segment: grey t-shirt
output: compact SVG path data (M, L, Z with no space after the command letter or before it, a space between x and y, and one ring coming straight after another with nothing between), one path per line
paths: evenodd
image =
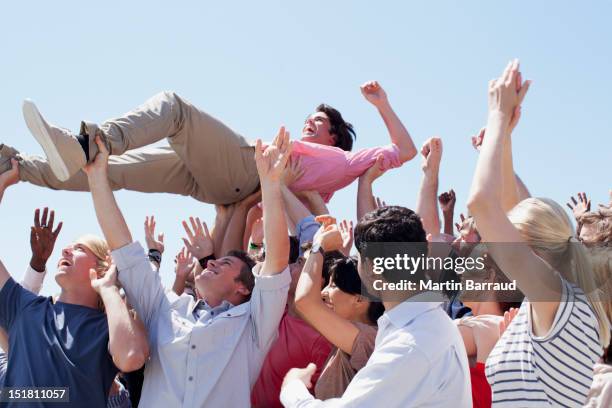
M108 394L117 370L108 351L109 336L106 316L102 311L83 306L59 302L53 303L52 299L35 295L18 284L13 279L9 279L0 292L0 325L9 333L9 343L8 364L4 387L68 387L70 403L58 403L57 406L68 407L81 407L85 404L94 407L104 407L107 403ZM49 403L14 403L18 407L36 407L49 406Z

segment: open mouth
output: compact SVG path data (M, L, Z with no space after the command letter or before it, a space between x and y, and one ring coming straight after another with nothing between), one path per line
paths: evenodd
M65 266L72 266L72 263L66 259L62 258L58 263L58 267Z

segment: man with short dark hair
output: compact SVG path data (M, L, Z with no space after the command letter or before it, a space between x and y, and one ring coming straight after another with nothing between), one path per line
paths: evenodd
M29 129L44 149L47 159L25 155L6 145L0 145L0 173L10 168L9 157L18 157L21 179L36 185L62 190L85 191L89 189L87 179L81 169L96 156L98 149L94 140L94 135L99 135L112 156L109 161L109 180L112 188L146 192L162 192L190 196L200 201L216 204L229 204L242 200L257 189L259 181L254 160L252 143L220 121L200 110L173 92L162 92L122 117L107 121L101 125L83 122L79 135L48 123L31 101L24 102L24 116ZM293 191L316 190L328 201L334 192L348 185L368 169L380 154L385 158L383 164L386 169L400 166L416 155L416 149L409 134L392 108L382 87L374 81L361 86L364 97L377 108L388 129L391 141L388 145L350 152L355 134L352 125L344 120L339 111L323 103L305 120L301 140L295 142L292 154L293 159L301 158L305 172L291 187ZM165 138L171 146L155 147L148 146Z
M381 274L374 273L369 244L402 243L408 244L408 251L417 256L426 248L426 236L419 215L404 207L388 206L366 213L355 228L355 243L359 253L358 271L361 279L369 294L383 300L386 311L379 319L375 348L366 365L354 377L342 397L323 401L317 400L306 390L315 367L313 363L304 369L293 369L286 375L281 393L281 400L285 407L362 407L379 406L388 408L429 406L444 407L449 406L472 407L469 367L462 340L458 330L441 307L442 302L432 301L432 294L427 292L399 290L392 293L374 289L373 281L380 280L387 283L398 278L386 271ZM315 239L311 256L322 256L323 252L334 250L342 242L338 228L334 225L324 226Z
M266 242L266 257L264 262L255 266L252 271L254 278L248 275L254 264L243 252L232 252L222 258L208 261L206 268L194 278L200 300L188 295L177 296L174 292L165 292L160 276L154 269L140 244L132 241L131 234L115 201L108 179L108 151L100 138L95 138L99 152L88 175L96 213L119 270L119 279L127 294L127 298L142 319L148 331L151 345L151 359L146 365L140 405L148 407L250 407L250 390L257 378L266 353L276 336L279 323L284 310L291 278L287 266L289 245L280 186L280 178L289 156L290 146L289 136L282 127L274 142L264 149L258 140L255 151L255 160L261 184Z

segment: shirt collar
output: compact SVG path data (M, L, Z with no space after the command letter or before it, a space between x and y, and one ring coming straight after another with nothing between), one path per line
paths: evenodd
M228 310L235 306L229 302L225 300L219 305L215 307L211 307L204 299L200 299L195 303L192 311L195 313L202 311L206 311L210 313L214 316L218 315Z
M427 291L429 292L422 292L409 298L383 314L378 320L378 324L379 328L383 328L390 324L391 324L398 328L403 327L407 325L418 316L434 308L439 307L443 304L444 297L439 293Z

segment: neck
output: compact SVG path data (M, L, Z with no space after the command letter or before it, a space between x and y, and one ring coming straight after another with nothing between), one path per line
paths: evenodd
M98 301L99 297L92 289L93 294L86 293L82 293L78 291L74 291L62 288L60 295L56 300L57 301L65 303L89 307L94 309L98 309L99 305Z
M502 316L503 313L498 302L486 301L484 302L478 302L473 304L473 307L471 307L473 316L486 315L493 315Z

